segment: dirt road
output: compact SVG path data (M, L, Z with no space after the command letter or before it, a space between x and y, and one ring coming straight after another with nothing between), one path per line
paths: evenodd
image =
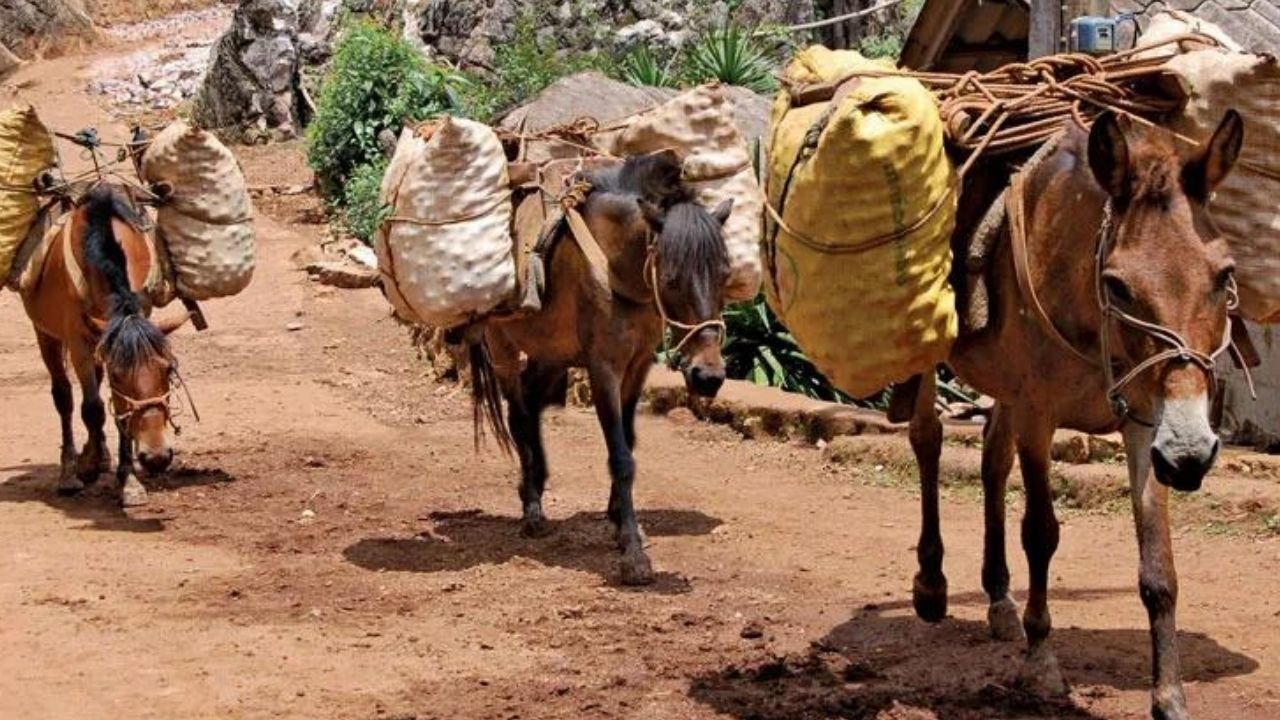
M337 291L310 284L291 258L313 245L323 228L299 223L290 207L265 207L257 224L262 259L254 283L243 296L207 304L212 330L175 335L176 349L204 421L184 417L176 471L155 486L150 506L124 514L101 489L71 500L56 497L57 423L34 342L16 297L0 292L0 643L0 718L355 718L881 718L1146 718L1149 657L1145 614L1136 595L1136 552L1131 521L1121 514L1066 514L1051 587L1055 647L1074 693L1063 703L1041 704L1011 689L1021 647L989 641L979 580L981 509L970 492L950 492L944 510L953 616L935 627L915 621L909 606L918 510L910 489L877 486L875 467L830 466L814 447L743 439L726 428L647 415L640 422L638 502L660 580L642 591L620 588L603 511L608 496L603 447L590 412L571 409L552 416L549 426L551 538L520 538L514 467L494 453L473 454L468 403L455 387L433 385L377 291ZM1183 667L1195 717L1267 720L1280 716L1280 543L1184 526L1177 534ZM85 61L22 71L37 82L23 91L61 127L111 121L89 101L70 95ZM251 183L290 182L303 172L297 147L279 146L244 154ZM1025 589L1025 567L1014 547L1014 586Z

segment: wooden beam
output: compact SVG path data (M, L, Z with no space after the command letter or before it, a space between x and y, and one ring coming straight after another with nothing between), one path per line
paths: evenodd
M1029 59L1055 54L1060 51L1060 39L1062 35L1062 0L1030 0L1030 25L1028 43Z

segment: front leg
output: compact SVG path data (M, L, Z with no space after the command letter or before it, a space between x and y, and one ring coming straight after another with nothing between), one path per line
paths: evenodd
M1157 720L1190 720L1182 685L1175 616L1178 593L1178 585L1173 556L1168 516L1168 488L1157 481L1151 468L1151 446L1154 436L1153 430L1130 423L1124 433L1130 475L1132 499L1140 553L1139 582L1140 595L1149 617L1153 661L1152 716Z
M918 380L909 429L909 438L919 469L921 485L921 531L917 547L918 570L913 583L913 603L917 616L928 622L939 622L947 615L947 580L943 572L944 547L940 527L940 501L939 496L940 462L943 440L943 427L935 409L936 389L936 376L931 372Z
M592 398L607 446L611 479L611 518L617 527L618 539L623 555L621 570L622 582L627 585L647 585L654 579L651 563L645 552L632 498L635 470L635 465L624 424L621 379L612 367L600 363L588 369Z
M86 347L77 347L73 344L71 351L72 362L82 390L81 417L89 436L77 462L77 477L86 484L95 482L100 474L109 470L111 461L105 438L106 410L100 391L102 374L101 369L94 360L92 350Z
M120 499L122 507L136 507L146 505L148 501L147 491L135 474L133 466L133 442L126 422L117 421L116 425L119 438L119 443L117 475L117 487L120 494Z

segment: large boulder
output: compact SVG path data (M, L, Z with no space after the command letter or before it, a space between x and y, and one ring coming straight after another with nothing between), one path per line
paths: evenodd
M641 88L614 80L598 72L584 72L560 79L528 102L505 115L498 123L500 128L515 132L534 133L560 125L567 125L581 118L589 118L606 127L615 122L663 103L679 92L669 88ZM734 123L749 143L763 136L767 130L772 100L741 87L728 87L726 91L734 107Z
M702 31L730 20L745 25L789 25L814 19L813 3L782 0L742 0L736 3L699 0L492 0L403 0L403 23L406 37L431 53L465 68L492 69L496 48L513 41L520 21L532 22L541 41L560 50L590 51L594 50L615 51L639 44L670 49L679 47Z
M322 56L324 44L320 39L326 35L337 3L320 0L240 0L230 28L215 45L211 65L193 105L193 118L199 126L209 129L235 129L256 137L269 132L283 138L296 136L309 114L300 83L300 68L306 59Z
M0 75L16 66L20 56L26 56L32 49L42 49L60 44L72 38L92 36L97 32L82 0L0 0Z

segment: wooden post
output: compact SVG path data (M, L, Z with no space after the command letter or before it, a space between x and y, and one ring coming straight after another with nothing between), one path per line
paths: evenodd
M1062 0L1030 0L1030 25L1028 41L1028 58L1032 59L1058 53L1060 49L1060 39L1062 35Z

